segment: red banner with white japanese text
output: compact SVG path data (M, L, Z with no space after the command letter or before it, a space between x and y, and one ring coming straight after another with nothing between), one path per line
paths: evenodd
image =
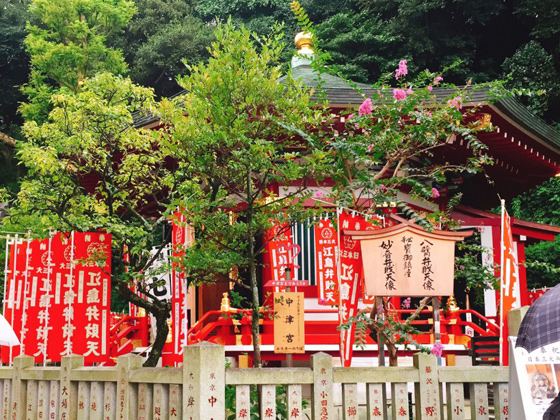
M10 255L6 286L8 291L4 307L4 314L20 338L21 346L12 350L11 355L9 349L2 349L2 360L6 362L21 352L34 357L36 363L61 361L61 356L72 354L83 354L86 364L108 361L109 355L110 291L110 260L111 236L103 233L58 233L50 239L27 241L12 244L9 248Z
M359 297L362 292L363 276L363 271L361 249L359 241L354 241L351 237L341 234L340 239L341 248L340 257L339 306L339 320L340 324L347 323L350 318L356 317ZM378 218L366 220L363 216L356 214L347 214L341 211L339 214L339 228L341 233L344 229L353 230L372 230L381 228L381 222ZM340 347L341 361L344 367L349 367L351 363L355 330L354 324L350 329L341 331L340 336Z
M292 234L289 226L286 222L285 224L274 224L264 236L265 246L265 250L263 254L263 284L267 284L271 280L275 282L286 280L286 268L289 267L292 273L291 280L296 280L293 276L295 272L294 267L294 248L299 246L293 244ZM275 291L281 291L279 287L275 287Z
M505 208L505 204L502 199L501 238L501 301L500 309L502 345L500 355L500 362L504 365L508 365L508 352L507 341L508 343L507 316L508 312L513 309L521 307L519 280L519 272L516 245L513 238L511 223L511 219Z
M318 285L318 300L321 305L333 306L338 304L338 282L336 256L337 254L337 232L330 219L322 219L314 226L315 248L315 273Z
M172 284L172 345L176 363L182 362L183 347L187 345L188 323L188 307L187 303L188 293L184 266L177 262L173 262ZM175 259L184 255L186 248L192 246L194 242L194 228L188 224L184 215L179 212L174 215L172 237L172 254Z

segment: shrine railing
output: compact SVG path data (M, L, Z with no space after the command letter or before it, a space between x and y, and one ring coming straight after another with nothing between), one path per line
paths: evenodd
M84 367L81 355L64 357L60 367L34 367L32 357L22 356L15 358L14 367L0 367L2 419L107 420L125 419L166 420L178 419L195 420L249 420L253 411L262 420L283 418L287 420L304 420L307 414L312 420L409 419L501 419L508 418L508 369L503 367L439 367L434 356L417 354L411 367L333 368L333 358L323 352L312 355L310 368L226 369L225 347L210 343L200 343L185 348L183 368L142 368L140 356L130 355L119 357L116 367ZM464 393L464 383L469 385L469 396Z

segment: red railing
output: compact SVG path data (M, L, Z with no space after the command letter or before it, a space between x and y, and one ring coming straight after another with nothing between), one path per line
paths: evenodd
M226 345L251 344L251 311L243 310L236 313L223 313L219 311L212 311L207 313L189 330L188 337L189 344L203 341L210 341ZM465 333L465 327L470 327L476 335L489 336L499 335L499 327L491 320L473 310L458 310L458 311L442 313L440 319L442 338L444 344L450 343L449 337L453 336L456 343L460 342L467 345L469 340ZM338 344L338 320L305 320L306 344ZM433 325L432 311L424 310L412 325L423 332L414 338L421 344L430 343ZM268 311L260 322L262 326L261 339L262 344L273 344L273 328L272 311ZM336 310L328 309L322 310L306 310L305 314L337 314ZM414 310L391 311L400 319L406 319L406 315L412 314ZM376 343L368 336L366 341L371 344ZM471 321L467 320L469 313ZM464 339L457 339L464 336Z
M110 353L111 357L117 357L121 355L129 353L136 347L140 346L145 347L149 345L149 328L148 317L136 317L125 315L113 325L111 326L110 333Z

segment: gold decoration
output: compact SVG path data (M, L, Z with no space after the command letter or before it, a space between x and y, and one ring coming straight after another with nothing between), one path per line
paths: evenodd
M315 54L312 48L312 34L308 32L298 32L294 38L294 42L298 49L298 54L309 55Z
M239 310L230 306L230 302L229 297L227 292L225 292L224 294L223 292L223 297L221 303L220 311L223 312L228 312L237 313Z
M169 328L168 333L166 340L166 343L171 343L173 338L172 329L172 320L170 319L167 320L168 330Z
M447 307L450 312L455 312L461 309L457 306L456 301L453 295L452 295L448 298L447 303Z

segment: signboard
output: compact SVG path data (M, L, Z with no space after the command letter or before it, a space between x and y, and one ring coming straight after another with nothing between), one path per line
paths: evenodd
M263 255L263 278L275 281L282 281L286 280L286 268L291 267L294 274L294 250L297 256L299 246L293 245L291 230L288 224L283 224L275 223L265 234L263 239L266 243ZM275 291L280 291L279 288Z
M435 230L428 232L413 224L401 224L396 226L369 232L347 231L343 233L361 242L364 272L365 291L368 295L383 296L441 296L453 294L453 286L455 242L460 241L473 232L448 232Z
M316 276L318 284L318 296L319 304L330 306L338 305L337 290L338 281L336 255L337 257L337 233L331 220L327 219L322 219L314 226L315 252L315 264Z
M509 337L510 345L510 356L513 356L510 365L510 383L511 391L510 406L511 420L542 420L543 416L553 400L558 394L560 383L560 342L553 343L533 351L529 353L525 348L515 348L516 337Z
M274 352L286 354L289 353L305 353L304 305L304 293L300 292L274 292L274 309L275 313L274 326Z

